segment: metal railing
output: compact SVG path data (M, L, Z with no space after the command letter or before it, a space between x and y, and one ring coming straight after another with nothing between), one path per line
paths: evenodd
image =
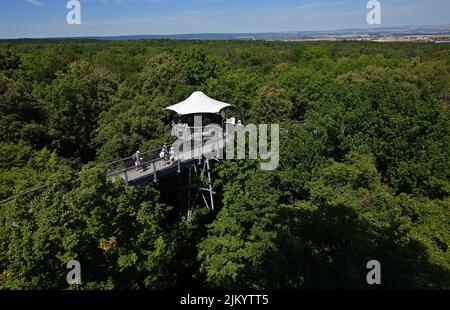
M207 126L197 127L191 127L178 124L173 124L172 132L180 138L182 138L186 141L191 140L193 141L204 136L210 134L204 131ZM108 176L113 176L125 173L127 171L135 167L135 162L131 156L129 157L117 160L107 163L108 169ZM152 150L139 154L143 159L143 164L151 165L153 161L156 162L161 160L159 155L163 149L163 147L156 149ZM174 145L172 144L167 144L168 149Z
M114 161L107 164L108 168L108 176L113 176L117 175L122 174L131 169L136 167L135 162L132 156L126 158ZM160 154L163 149L163 147L157 149L151 150L140 154L141 158L143 158L141 166L152 164L152 162L156 162L161 160ZM167 147L169 150L172 145L167 145Z

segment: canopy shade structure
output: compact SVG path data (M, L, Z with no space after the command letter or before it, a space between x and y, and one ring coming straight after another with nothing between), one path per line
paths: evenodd
M176 112L180 115L201 114L216 114L220 113L223 109L231 106L230 104L218 101L209 97L202 92L196 91L187 99L175 105L167 107L166 109Z

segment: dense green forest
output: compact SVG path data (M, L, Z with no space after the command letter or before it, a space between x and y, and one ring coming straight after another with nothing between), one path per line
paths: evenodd
M361 42L315 43L240 41L175 41L18 40L0 42L0 201L46 183L47 188L0 205L0 289L68 289L66 263L73 258L81 262L83 289L138 289L213 288L236 289L373 288L366 283L367 262L374 259L382 264L382 288L450 288L450 44L378 43ZM183 100L196 90L236 106L247 123L280 123L284 130L280 140L281 162L276 171L261 171L257 160L215 162L213 172L217 208L210 213L199 200L191 221L187 220L189 186L186 173L161 179L158 183L129 188L123 181L112 182L106 178L107 162L132 155L133 151L154 149L171 140L170 127L173 115L163 108Z

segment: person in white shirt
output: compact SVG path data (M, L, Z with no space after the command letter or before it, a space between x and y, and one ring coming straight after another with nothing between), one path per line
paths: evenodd
M173 163L175 160L175 153L173 147L171 147L169 153L170 158L170 162Z
M136 171L142 170L143 166L142 168L142 162L143 158L141 158L141 155L139 149L132 157L133 161L134 160L136 168Z

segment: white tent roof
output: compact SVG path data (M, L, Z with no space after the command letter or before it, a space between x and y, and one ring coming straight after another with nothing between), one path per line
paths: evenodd
M199 114L203 114L207 113L214 114L220 113L224 108L231 106L230 104L218 101L211 98L206 95L202 92L196 91L187 99L175 105L166 108L166 109L174 111L180 115Z

